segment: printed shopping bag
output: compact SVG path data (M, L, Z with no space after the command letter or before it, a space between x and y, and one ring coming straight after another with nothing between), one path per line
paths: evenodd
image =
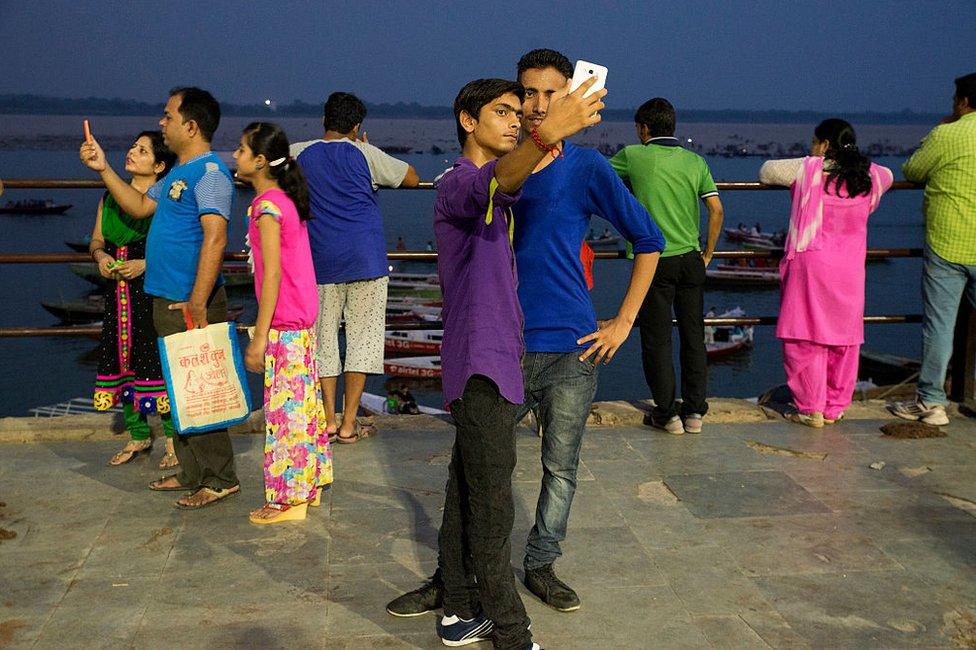
M175 428L181 434L200 433L223 428L241 422L247 418L251 410L250 392L247 385L242 353L239 346L234 322L223 322L158 338L158 345Z

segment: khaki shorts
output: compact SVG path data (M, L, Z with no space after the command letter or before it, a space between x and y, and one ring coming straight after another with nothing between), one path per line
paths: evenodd
M383 364L387 293L389 277L335 284L318 285L319 311L316 322L318 373L320 377L335 377L344 372L353 372L369 374L383 374ZM345 320L346 347L345 364L341 363L338 337L340 318Z

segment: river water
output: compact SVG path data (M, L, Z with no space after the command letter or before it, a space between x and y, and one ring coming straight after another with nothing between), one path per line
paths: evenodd
M6 371L0 374L0 416L25 415L30 408L90 394L96 365L95 342L86 338L0 338L0 348ZM0 252L67 252L64 242L89 234L100 192L92 190L9 190L0 201L45 197L74 205L64 216L0 216ZM75 299L86 294L92 286L59 265L0 265L0 327L57 325L57 320L43 309L39 302ZM92 174L80 165L75 148L68 148L61 128L37 127L44 120L34 118L13 128L0 125L0 178L93 178ZM709 365L709 395L752 397L784 380L780 347L770 326L756 328L755 348ZM870 314L920 313L920 259L897 259L867 266L866 313ZM388 248L392 250L398 236L403 236L410 250L422 250L433 237L431 225L433 191L380 191ZM870 220L868 247L919 247L923 242L920 191L901 191L890 193ZM766 232L785 227L790 210L787 192L724 192L726 225L759 223ZM641 368L636 331L609 366L602 368L597 400L648 398ZM631 263L620 260L597 260L594 270L596 285L591 295L599 317L612 317L627 286ZM707 289L705 307L742 307L748 315L776 315L779 305L778 289ZM920 355L919 325L868 325L865 347L911 357ZM451 124L437 123L435 135L428 126L412 127L408 138L402 135L407 121L379 120L369 126L373 142L383 143L382 135L394 133L425 151L432 141L450 152ZM706 157L716 180L755 180L762 158ZM154 126L152 118L98 118L115 133L109 159L121 169L125 134ZM428 152L398 155L418 169L422 178L429 179L447 167L457 152L434 154ZM244 211L251 194L239 190L230 229L230 250L243 250L245 228ZM925 127L875 127L877 138L904 142L925 133ZM628 141L627 125L615 125L605 134L591 134L583 143ZM226 120L216 147L226 151L245 120ZM307 138L315 137L316 120L297 120L285 127ZM806 139L807 125L781 126L780 141ZM439 407L441 399L435 388L420 386L416 392L421 403ZM243 321L252 322L255 310L252 291L242 291L231 299L248 305ZM762 134L766 125L727 125L728 132ZM893 168L898 179L903 158L880 158L875 161ZM370 378L368 390L383 393L384 377ZM43 140L32 143L25 136L32 127L45 134ZM261 402L257 377L252 383L256 404ZM598 234L608 225L595 217L593 227ZM714 141L720 140L720 129L712 124ZM81 120L60 117L58 124ZM720 250L736 247L723 241Z

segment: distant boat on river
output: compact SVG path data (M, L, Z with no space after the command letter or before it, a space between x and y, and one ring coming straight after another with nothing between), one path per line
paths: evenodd
M246 286L253 283L253 277L247 262L225 262L221 268L221 272L224 278L225 286L229 288ZM88 262L77 262L68 264L71 271L79 277L97 286L103 286L107 281L99 272L96 264Z
M0 206L0 214L23 215L53 215L62 214L72 207L72 204L62 204L56 203L52 200L38 200L34 199L14 202L8 201L4 206Z

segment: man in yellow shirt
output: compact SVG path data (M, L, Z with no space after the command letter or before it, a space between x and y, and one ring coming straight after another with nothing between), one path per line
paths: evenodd
M891 404L890 411L899 417L941 426L949 422L944 408L947 400L944 388L946 373L951 354L957 313L964 293L972 305L976 306L976 72L955 79L956 90L953 100L953 113L928 134L919 148L903 166L903 174L909 181L925 183L923 209L925 217L926 239L922 284L924 313L922 329L923 340L922 362L915 400Z

